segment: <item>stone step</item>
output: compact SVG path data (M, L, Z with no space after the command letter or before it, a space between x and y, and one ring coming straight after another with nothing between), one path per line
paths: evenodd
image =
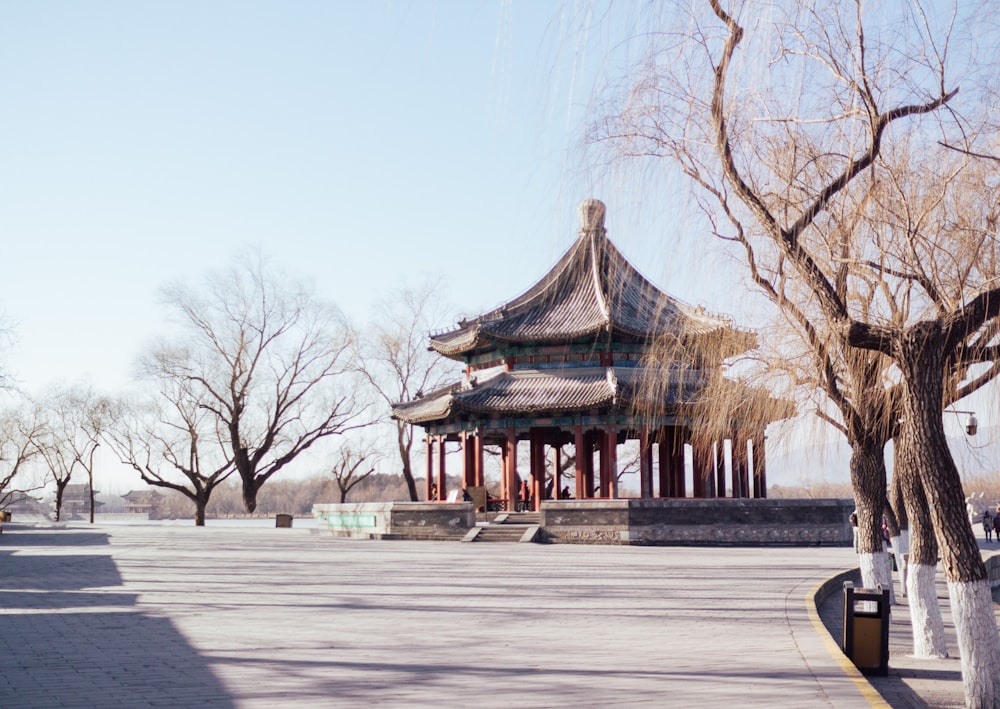
M498 542L515 543L519 542L524 534L530 527L530 525L510 525L502 524L482 527L479 533L473 541L478 542Z
M511 524L534 525L540 524L540 512L515 512L513 513L508 513L502 524Z

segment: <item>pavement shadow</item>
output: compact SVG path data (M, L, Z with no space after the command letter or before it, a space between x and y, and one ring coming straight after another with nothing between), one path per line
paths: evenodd
M62 612L9 615L4 619L0 643L0 706L196 706L235 707L230 694L208 668L207 663L167 619L136 612L112 611L108 612Z
M138 594L129 593L112 556L102 552L109 543L107 534L87 531L23 531L5 538L0 559L0 706L190 706L235 707L232 696L210 670L209 663L168 618L150 615L137 609Z
M3 534L0 534L0 548L16 548L59 545L60 547L73 546L82 546L109 545L109 537L106 532L65 528L56 526L43 528L29 527L20 528L7 524Z
M88 588L122 586L122 579L114 562L110 556L100 555L37 555L19 553L0 557L0 589L24 591L31 590L62 591L79 590Z

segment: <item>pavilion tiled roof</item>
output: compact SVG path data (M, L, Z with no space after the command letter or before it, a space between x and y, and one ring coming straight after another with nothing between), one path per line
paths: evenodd
M660 290L637 271L607 237L604 227L604 204L596 200L587 200L580 207L583 226L575 243L543 278L522 294L498 308L472 319L460 322L457 329L431 336L431 347L443 355L458 358L474 352L488 350L504 343L565 343L592 337L608 332L651 341L667 335L687 340L701 336L713 336L725 343L723 356L729 356L754 346L753 334L734 329L730 320L680 302Z
M565 414L585 412L591 410L628 410L635 402L635 397L644 395L643 372L637 367L587 367L583 368L516 369L512 370L498 369L437 390L415 400L394 405L393 416L408 423L418 424L466 414L503 416L519 414ZM675 370L663 373L664 385L656 396L658 407L674 407L691 401L701 377L700 372L689 370Z

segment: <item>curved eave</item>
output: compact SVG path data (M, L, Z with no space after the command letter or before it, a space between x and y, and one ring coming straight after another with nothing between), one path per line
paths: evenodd
M454 392L460 388L460 384L452 384L436 390L426 395L407 402L399 402L392 405L391 410L391 418L410 424L419 424L446 418L450 415L454 398Z
M608 368L588 368L566 371L518 370L500 372L488 376L482 381L465 381L417 400L394 405L393 418L412 424L424 424L449 418L461 418L463 414L475 416L508 415L516 413L564 413L589 410L614 404L617 394L615 378Z

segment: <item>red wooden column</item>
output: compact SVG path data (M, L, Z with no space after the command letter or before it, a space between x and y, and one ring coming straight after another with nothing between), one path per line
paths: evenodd
M586 435L585 452L585 498L592 499L599 487L595 484L594 451L596 445L597 447L599 433L595 431L588 431Z
M519 493L518 487L517 462L517 435L515 429L508 427L506 438L506 492L507 512L513 512L517 511L517 504Z
M478 430L474 438L474 463L475 467L474 476L474 486L485 486L484 471L484 444L482 431Z
M653 497L652 453L652 448L648 429L644 428L640 432L640 498L645 499Z
M683 498L686 497L686 470L685 451L684 434L682 430L675 428L673 439L673 448L671 456L671 466L674 483L673 492L675 497Z
M539 511L544 491L545 465L544 436L544 430L537 428L532 428L530 432L530 471L531 481L530 485L532 510Z
M584 433L582 425L577 425L574 431L576 460L575 465L575 484L576 490L575 495L576 499L581 500L590 497L588 492L592 487L592 482L587 479L592 479L592 458L589 437Z
M425 500L432 500L432 489L434 474L434 437L429 434L425 437L426 455L425 495Z
M606 431L597 433L599 475L598 482L598 497L603 498L607 498L611 497L610 473L611 465L609 454L608 436Z
M760 431L753 436L752 441L753 475L753 494L755 498L767 498L766 470L765 443L764 431Z
M662 498L674 496L672 474L670 463L670 449L666 438L668 429L664 427L660 429L657 445L658 449L657 454L658 486L657 495Z
M437 438L437 453L438 457L437 466L438 476L437 474L438 496L439 501L445 501L447 497L446 455L445 444L445 436L440 434Z
M712 454L709 442L702 440L695 440L692 447L694 472L693 479L693 497L698 498L710 497L709 485L714 478L712 467Z
M717 443L713 443L713 449L716 454L716 472L717 476L716 485L717 497L723 498L726 497L726 487L727 473L725 459L725 439L720 439ZM735 487L734 489L734 497L735 495Z
M508 481L508 458L509 452L506 439L504 439L502 445L500 446L501 454L500 490L499 495L500 499L504 500L508 500L508 493L507 489Z
M617 431L612 427L600 434L600 496L613 499L618 498L617 461Z
M463 463L463 474L462 472L463 487L465 490L474 485L475 464L473 438L468 431L464 430L460 432L460 441Z
M705 463L707 467L705 475L706 483L706 497L713 498L717 497L716 480L716 471L715 462L716 442L713 440L706 444L707 448Z
M673 441L674 429L670 427L662 427L659 432L658 443L658 460L659 482L658 494L660 498L676 496L672 467Z
M748 460L747 441L745 436L740 431L734 431L732 438L732 484L734 493L734 497L744 498L749 497L748 480Z
M553 447L553 476L554 480L553 485L553 499L561 499L561 493L563 485L562 479L561 450L561 446L557 445Z

